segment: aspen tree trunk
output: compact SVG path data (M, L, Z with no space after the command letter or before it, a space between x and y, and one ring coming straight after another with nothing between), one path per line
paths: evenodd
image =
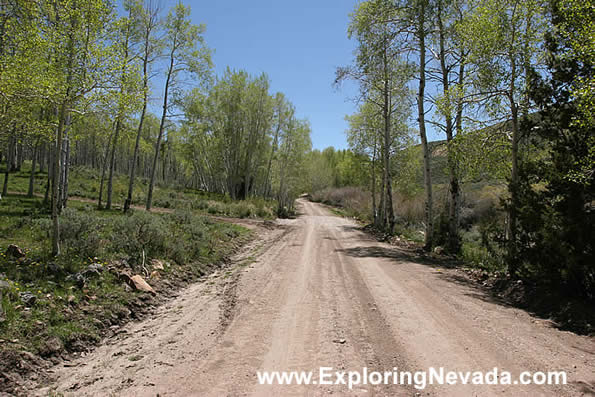
M274 155L277 149L278 142L278 138L281 127L281 109L279 112L279 121L275 133L271 150L271 152L268 163L265 181L264 197L269 197L271 188L270 173L272 167L272 163Z
M507 232L509 244L509 262L508 266L510 275L515 278L518 268L518 264L516 240L517 232L516 222L517 220L518 184L519 176L518 165L519 129L518 108L514 100L514 96L511 94L511 111L513 132L512 137L512 148L511 146L512 162L511 177L509 189L510 193L510 202L508 214L508 218Z
M174 67L174 47L170 53L170 62L165 85L163 105L162 115L157 140L155 147L155 151L149 186L146 203L146 210L150 211L152 204L153 191L154 187L156 171L162 137L164 132L167 113L169 88Z
M117 143L119 135L121 128L121 121L119 116L115 127L112 146L111 151L108 181L107 186L107 194L106 209L111 209L112 203L113 181L113 176L115 165L115 155Z
M519 133L519 117L518 113L519 109L515 95L515 87L517 76L517 65L514 53L511 47L509 51L509 56L511 65L510 72L510 83L508 91L508 97L510 105L512 129L511 160L511 178L509 183L510 201L508 209L507 240L508 238L508 269L511 277L516 277L518 268L517 245L517 229L516 225L517 221L518 184L519 174L518 169ZM516 32L513 30L513 37Z
M285 213L285 209L287 202L287 194L285 184L286 175L287 161L282 164L281 168L280 177L280 184L278 198L278 212L282 212ZM289 137L287 147L287 157L289 157L291 152L291 137ZM289 210L289 207L286 208Z
M394 211L392 201L392 188L390 166L391 131L391 101L389 93L386 51L385 54L385 82L384 99L385 97L384 116L384 146L385 148L383 158L385 179L386 197L384 201L385 209L383 224L384 228L388 233L392 233L394 228Z
M71 30L69 37L68 50L68 60L66 70L65 95L60 106L57 110L58 118L58 124L56 132L52 178L52 195L51 208L52 230L52 255L57 256L61 254L60 243L60 234L59 213L60 207L59 198L59 187L61 171L61 157L60 152L62 145L63 136L65 129L70 121L70 109L72 98L71 99L72 92L73 66L75 58L74 38L74 34Z
M20 172L22 167L23 157L23 146L22 142L17 142L16 145L15 155L14 160L12 166L12 171L15 171Z
M8 150L6 154L6 165L3 185L2 192L2 196L6 196L8 192L8 184L11 165L13 163L14 149L15 151L14 144L14 129L13 134L9 139L8 144Z
M433 215L432 188L430 163L431 163L430 153L425 126L425 114L424 103L426 79L425 75L426 59L426 48L425 39L426 35L425 28L425 9L426 5L425 0L421 0L419 10L417 34L418 35L420 56L419 61L419 87L417 100L419 129L422 147L424 163L424 182L426 195L425 212L425 220L426 224L425 237L425 249L429 251L432 247L433 243Z
M375 168L376 164L377 147L376 140L376 135L374 135L373 155L371 165L371 176L372 208L372 213L373 225L377 225L377 218L376 197L376 172Z
M38 149L39 151L38 156L39 168L39 172L44 173L45 171L46 154L46 148L45 143L42 143L40 147Z
M52 192L52 201L51 205L52 209L52 252L53 256L57 256L61 254L60 245L59 211L59 182L61 171L61 157L60 153L62 146L63 134L67 110L67 103L65 100L60 107L56 135L54 154Z
M34 194L35 172L39 155L40 150L39 149L39 139L38 139L34 147L32 155L32 164L29 182L27 197L31 198Z
M378 207L377 226L380 228L384 228L384 222L386 211L385 191L386 179L386 175L384 171L384 165L382 159L379 163L383 165L382 166L380 194L380 202ZM381 155L383 159L384 153L384 143L381 146Z
M48 172L45 190L43 203L48 205L50 198L51 182L53 179L52 175L53 171L52 160L52 153L51 146L47 151Z
M65 146L64 155L64 161L63 165L64 169L61 190L62 194L61 209L66 208L68 199L69 180L70 158L70 139L67 132L65 135L65 141L64 148ZM70 116L68 116L68 124L70 124Z
M128 211L132 202L134 183L135 178L136 164L140 147L140 139L142 135L143 126L146 113L148 98L148 55L145 55L143 62L143 107L140 116L132 159L130 171L128 190L127 197L124 204L124 212ZM148 46L147 42L145 45Z
M129 61L129 51L130 21L127 24L126 37L123 45L124 47L124 62L122 66L120 84L121 84L120 91L119 105L112 149L111 153L107 193L106 209L111 209L112 205L113 181L113 177L115 165L115 155L120 131L122 126L123 110L122 97L124 93L125 77L125 71ZM129 20L131 17L131 10L129 14Z
M114 133L112 133L107 141L105 146L102 164L102 172L100 180L100 185L98 201L98 209L102 209L103 192L105 177L107 166L108 157L109 153L109 149L111 145L112 139Z
M449 206L449 232L447 246L449 253L458 253L460 249L460 241L458 231L458 215L459 193L459 185L457 175L457 165L452 146L454 136L453 131L453 122L451 112L445 113L445 131L447 139L447 158L449 173L449 191L450 195ZM442 79L443 94L451 100L449 93L450 88L449 71L446 62L445 33L442 18L442 0L438 1L438 13L437 17L439 32L439 56Z

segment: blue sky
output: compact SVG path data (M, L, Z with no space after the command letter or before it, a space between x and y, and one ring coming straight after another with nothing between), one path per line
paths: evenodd
M190 5L193 24L206 24L205 39L207 46L214 51L213 58L217 75L221 76L227 67L245 70L253 75L267 74L271 82L271 93L282 92L296 107L298 117L310 120L312 128L312 142L315 149L323 149L332 145L338 149L347 148L345 131L347 127L345 116L356 112L357 106L352 100L357 94L357 85L348 81L338 90L333 87L336 67L352 64L356 42L347 38L349 16L359 0L253 0L249 1L229 0L182 0L183 4ZM180 0L158 0L164 16ZM426 123L429 140L444 139L430 124ZM152 82L154 93L159 93L163 85L158 72ZM150 105L154 112L159 113L161 104L155 102ZM430 81L426 91L431 93L435 88ZM416 127L412 113L412 126ZM433 118L430 112L428 119Z
M282 91L295 106L299 117L309 119L312 126L312 140L314 148L321 149L331 145L337 148L347 148L344 132L347 126L343 116L353 113L356 107L349 99L357 91L353 84L344 85L338 92L332 85L336 67L349 64L352 60L355 43L347 39L347 28L349 21L349 14L355 6L357 0L302 0L298 1L278 0L258 0L244 1L232 0L191 1L185 0L184 4L191 4L193 23L205 23L207 28L205 36L207 45L215 51L213 58L217 74L221 75L227 66L237 69L243 69L253 74L267 73L271 81L271 92ZM166 0L161 3L165 12L178 1Z

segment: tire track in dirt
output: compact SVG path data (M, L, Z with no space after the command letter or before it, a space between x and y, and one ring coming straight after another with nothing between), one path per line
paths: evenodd
M152 396L327 395L403 396L424 395L457 396L527 395L576 396L588 395L595 380L595 346L592 339L560 331L537 322L523 311L506 307L492 301L477 288L457 282L456 272L422 264L394 247L376 242L359 230L351 220L333 216L320 205L298 200L302 215L295 220L277 221L275 229L260 230L262 238L236 256L229 268L185 290L150 319L126 327L125 331L70 367L56 368L56 384L37 392L41 396L54 389L69 395L84 396L101 395ZM565 386L430 386L421 392L411 387L358 385L351 391L344 385L258 385L256 371L318 371L319 366L341 371L362 370L425 370L431 366L454 370L491 370L493 366L516 373L521 370L567 370L570 384Z

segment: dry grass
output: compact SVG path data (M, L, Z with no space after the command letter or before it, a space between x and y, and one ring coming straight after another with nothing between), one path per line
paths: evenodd
M372 210L372 197L370 193L358 187L345 187L341 188L328 188L312 194L312 201L321 202L330 205L341 207L349 216L353 216L366 221L370 221Z

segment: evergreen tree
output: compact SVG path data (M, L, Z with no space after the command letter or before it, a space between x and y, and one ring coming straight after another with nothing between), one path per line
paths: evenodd
M524 264L524 272L591 299L595 298L595 265L593 261L595 240L595 136L592 119L588 116L594 111L585 112L584 81L593 81L595 73L592 57L588 56L588 51L575 51L572 38L573 33L590 24L594 17L594 10L569 0L554 0L551 5L552 21L556 29L547 38L548 66L552 76L546 80L535 73L530 93L532 98L540 107L540 112L532 121L524 124L525 135L531 132L536 145L544 146L548 154L545 158L524 162L521 168L521 182L519 186L519 227L518 252ZM579 12L572 7L583 7L583 13Z

